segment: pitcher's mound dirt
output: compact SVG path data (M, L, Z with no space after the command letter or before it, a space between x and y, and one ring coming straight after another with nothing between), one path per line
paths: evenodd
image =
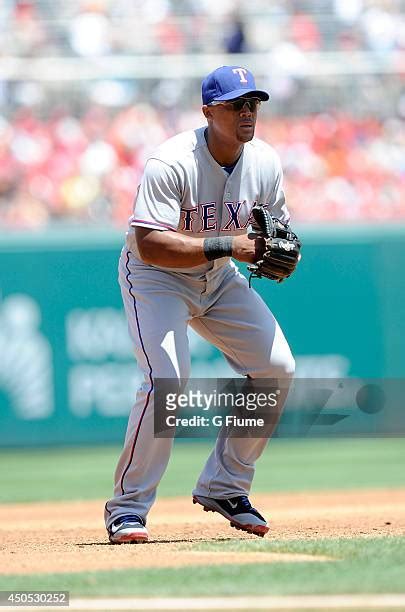
M204 513L201 507L192 505L191 498L159 499L148 517L150 540L149 544L112 546L107 542L103 521L103 501L86 501L5 505L0 508L0 572L6 574L73 572L129 568L178 567L186 565L206 565L230 563L251 563L279 561L319 561L323 558L305 555L253 552L240 554L236 552L202 552L193 550L193 543L206 541L257 540L256 536L242 533L231 528L226 520L218 514ZM252 500L258 509L270 519L271 528L266 539L292 539L371 536L405 535L405 489L389 490L288 494L254 495Z

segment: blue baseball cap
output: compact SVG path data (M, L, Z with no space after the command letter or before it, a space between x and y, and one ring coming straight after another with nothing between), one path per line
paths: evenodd
M257 90L253 74L245 68L238 66L222 66L210 73L202 82L202 100L204 105L209 104L215 101L225 101L248 95L251 97L256 97L263 101L267 101L270 97L268 93L261 90Z

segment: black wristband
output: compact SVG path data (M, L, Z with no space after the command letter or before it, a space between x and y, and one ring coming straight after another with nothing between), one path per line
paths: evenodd
M224 237L214 237L206 238L203 244L204 254L207 260L210 261L224 257L232 257L232 248L233 238L230 236L226 236Z

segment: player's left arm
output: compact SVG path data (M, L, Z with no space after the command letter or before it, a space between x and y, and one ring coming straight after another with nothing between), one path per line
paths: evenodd
M274 178L271 191L270 191L268 200L265 201L269 203L268 210L270 215L278 219L283 223L289 225L290 223L290 214L287 206L284 189L283 180L283 172L280 159L277 153L274 152Z
M293 273L301 257L300 251L301 247L301 242L290 226L290 215L286 204L283 186L283 174L280 159L274 152L274 172L271 192L268 197L266 206L256 206L252 209L253 225L253 234L263 236L266 245L263 257L247 268L251 271L251 277L267 278L281 282Z

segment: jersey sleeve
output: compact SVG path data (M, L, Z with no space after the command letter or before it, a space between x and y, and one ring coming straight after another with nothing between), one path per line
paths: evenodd
M269 200L269 212L275 217L279 219L288 225L290 221L290 215L286 204L283 186L283 173L280 158L275 154L275 173L274 188Z
M147 161L141 183L138 189L134 204L134 210L130 222L130 226L140 226L162 230L177 230L180 218L181 198L178 178L175 172L169 165L162 161L157 159L152 158Z

